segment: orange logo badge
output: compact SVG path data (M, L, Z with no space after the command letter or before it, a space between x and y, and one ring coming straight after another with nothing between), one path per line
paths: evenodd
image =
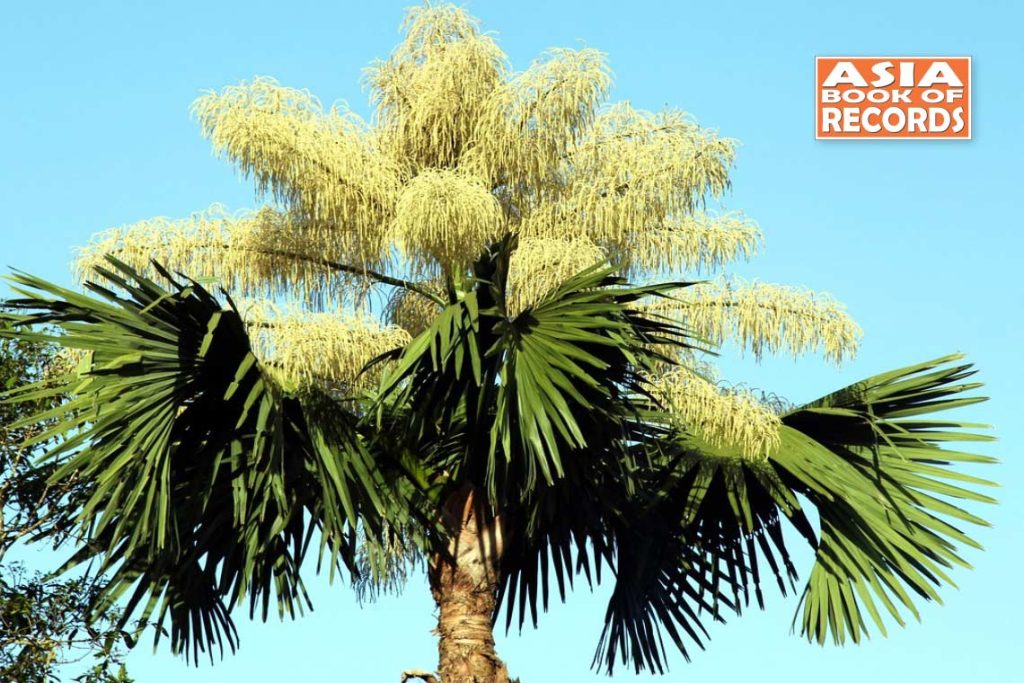
M816 57L816 139L971 139L971 57Z

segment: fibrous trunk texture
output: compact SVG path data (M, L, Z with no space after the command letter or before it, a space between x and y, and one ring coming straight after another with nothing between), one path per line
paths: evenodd
M439 610L437 633L439 637L439 672L442 683L510 683L507 669L495 652L492 619L495 610L502 542L500 520L486 514L486 510L472 490L463 490L453 495L447 502L445 512L452 529L452 539L448 556L438 555L431 561L430 580L432 593Z

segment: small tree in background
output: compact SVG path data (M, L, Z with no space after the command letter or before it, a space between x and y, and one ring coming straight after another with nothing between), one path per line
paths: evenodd
M457 7L427 5L409 10L401 45L366 72L377 114L370 125L339 105L326 111L313 96L262 78L202 96L193 109L214 149L254 180L265 207L233 216L216 207L183 220L151 220L102 234L81 253L76 266L93 297L16 274L19 336L44 340L30 325L62 327L61 344L86 351L84 362L55 388L26 390L14 399L70 393L46 437L65 436L50 457L68 459L49 481L80 480L91 484L63 508L82 540L71 564L95 559L110 578L95 609L126 602L125 616L169 624L173 649L189 654L236 641L230 610L247 599L251 613L293 615L307 604L299 570L315 538L321 558L370 592L400 585L411 564L424 560L439 613L439 674L445 683L509 681L491 634L495 619L534 623L554 591L562 599L577 577L614 582L595 665L664 669L664 635L683 652L706 637L701 624L762 600L761 580L769 576L785 594L797 578L780 527L784 518L818 551L802 596L802 631L811 639L853 640L915 609L911 593L930 600L959 558L955 544L977 545L950 522L985 523L946 499L991 500L972 489L985 483L944 466L991 459L941 448L946 441L985 439L929 414L984 399L954 395L973 388L970 366L944 358L876 376L796 409L772 404L754 393L721 387L707 345L731 339L754 354L820 352L836 363L855 353L860 331L837 302L806 290L727 279L691 286L685 281L754 254L762 237L751 219L713 208L728 187L735 146L676 111L649 113L606 101L611 76L600 52L552 50L523 73L512 73L495 41ZM212 281L234 296L217 298L205 289ZM807 502L819 513L817 529L804 514Z

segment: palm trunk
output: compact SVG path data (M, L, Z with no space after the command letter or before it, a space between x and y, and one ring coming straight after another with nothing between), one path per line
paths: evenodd
M479 503L472 490L464 490L453 495L445 506L448 519L453 526L452 541L448 556L438 555L433 558L430 569L430 583L433 596L439 610L437 633L439 637L439 672L442 683L510 683L507 669L495 652L492 619L495 610L502 542L500 519L488 519L484 506Z

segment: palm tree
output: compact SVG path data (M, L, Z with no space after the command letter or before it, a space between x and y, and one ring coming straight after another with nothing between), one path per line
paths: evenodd
M69 401L25 420L56 420L39 439L61 439L46 457L59 464L52 480L84 482L61 506L58 528L79 540L68 566L95 560L109 581L95 608L124 605L124 618L170 627L171 648L190 657L237 645L231 610L247 600L252 614L296 615L309 605L300 572L315 541L318 566L347 573L364 592L399 587L410 568L423 561L439 612L439 674L444 683L510 680L492 641L496 619L522 626L578 580L614 582L594 665L665 669L664 634L684 654L707 639L703 624L762 601L761 578L769 573L783 593L796 589L796 573L781 529L784 519L817 550L802 596L802 630L811 640L855 640L917 611L911 593L930 601L971 540L954 522L985 523L950 500L992 501L974 489L989 483L948 467L992 459L944 448L945 442L985 440L969 424L932 419L932 413L978 402L971 367L952 356L878 375L797 408L716 382L711 349L729 337L754 353L819 351L837 363L855 352L860 331L837 302L809 291L733 280L658 282L668 273L702 273L755 253L761 234L749 218L705 208L728 189L734 146L674 111L649 114L624 105L602 107L610 79L601 54L557 49L520 74L510 73L500 49L461 9L428 5L409 10L403 43L366 76L378 108L373 127L337 105L326 112L311 95L261 79L202 96L193 108L215 148L251 176L270 203L256 212L230 215L216 208L182 221L153 220L101 234L76 262L88 295L17 273L9 321L23 340L57 340L80 360L75 371L11 395L16 402L67 393Z

